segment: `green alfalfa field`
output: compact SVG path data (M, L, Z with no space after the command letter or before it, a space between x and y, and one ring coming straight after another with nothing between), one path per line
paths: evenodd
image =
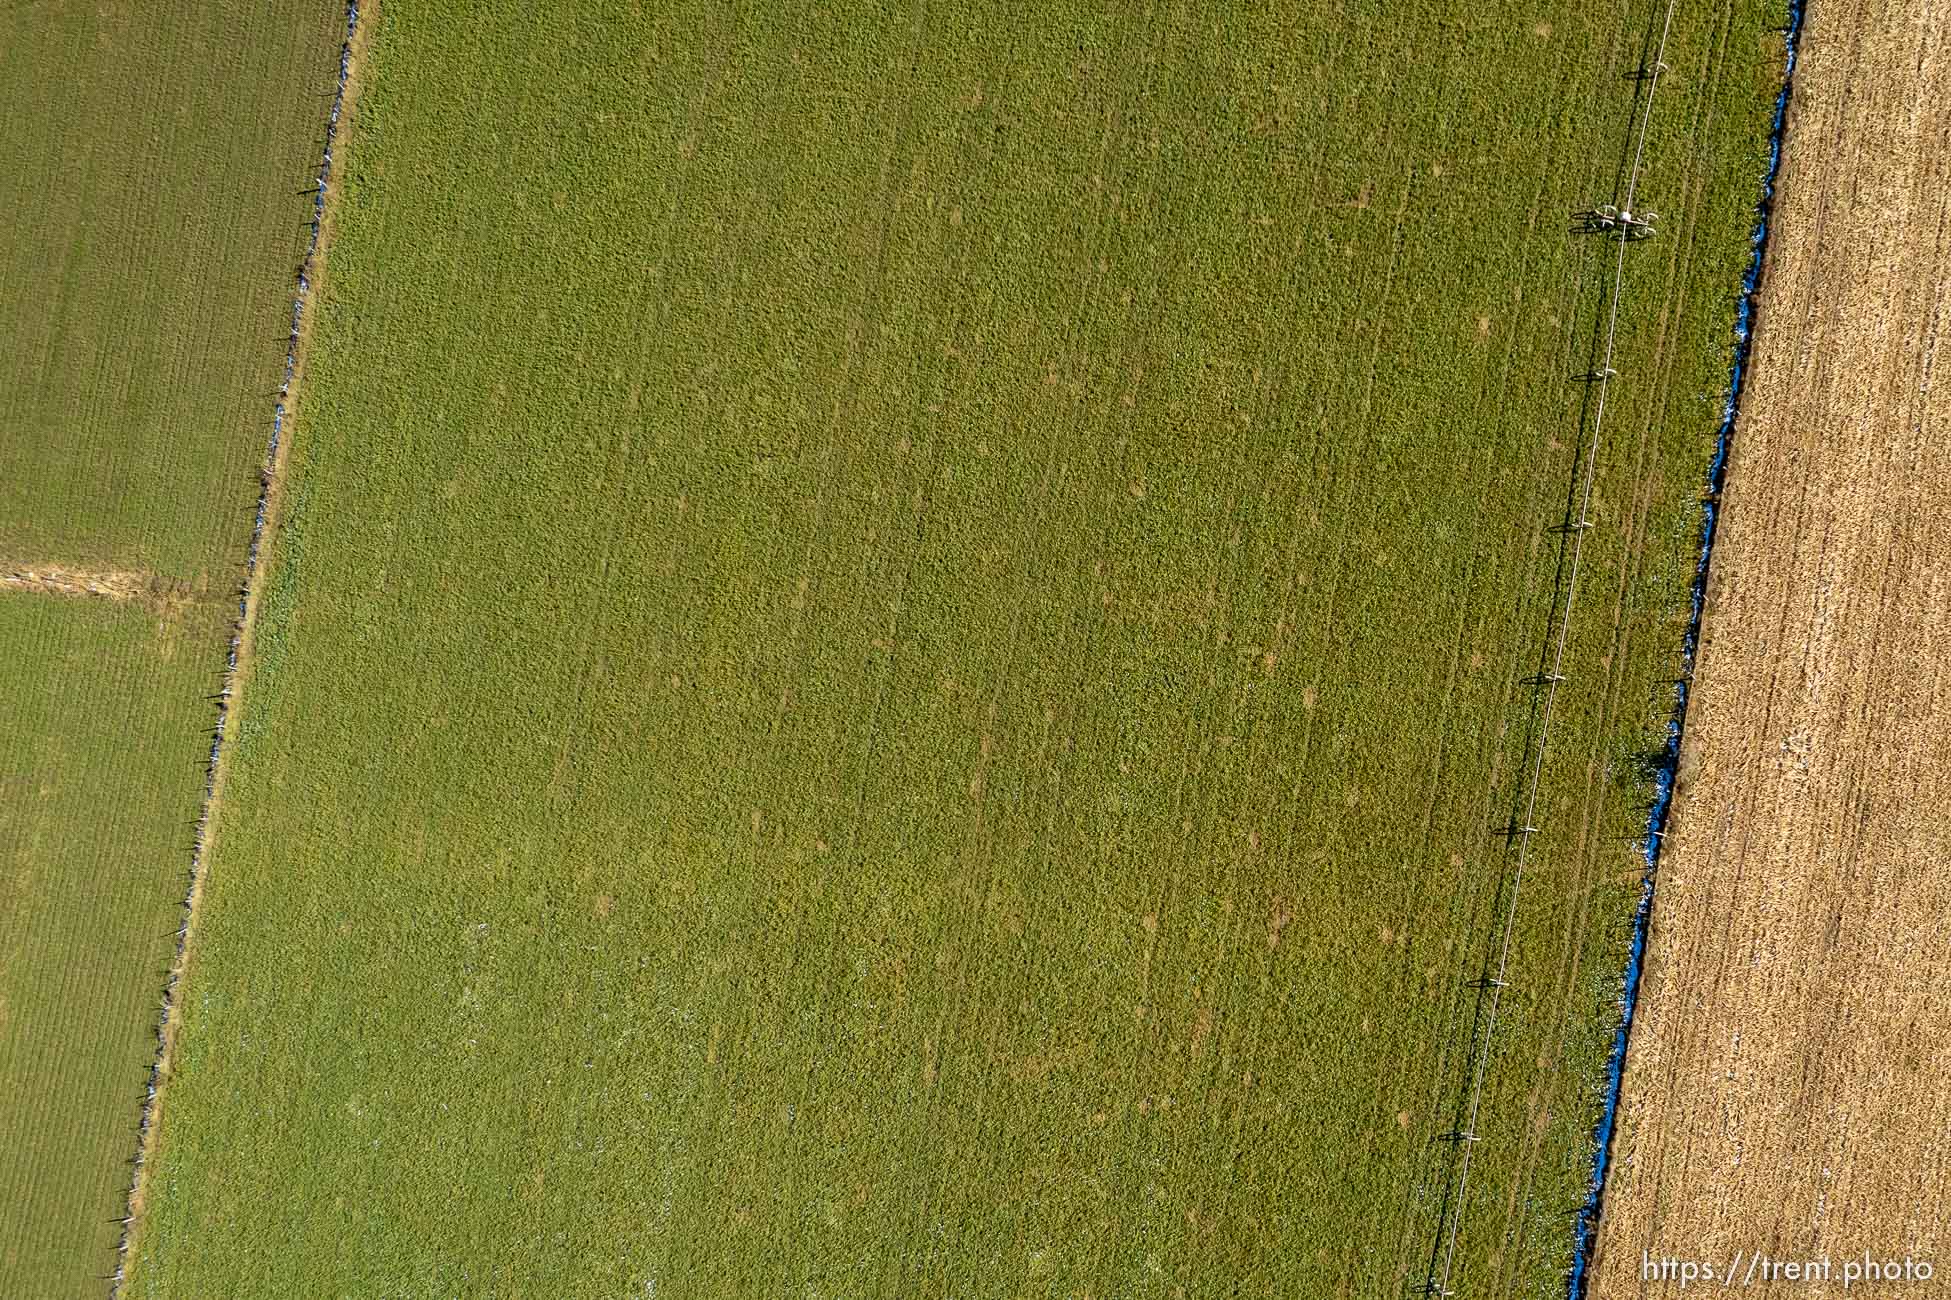
M0 16L0 946L0 1293L10 1297L100 1297L115 1266L167 974L175 950L219 689L286 341L310 198L300 192L316 165L336 66L338 5L280 6L210 0L162 7L52 3L7 6ZM94 581L121 596L75 596L8 579L51 569Z
M286 354L296 271L307 244L310 198L332 94L343 8L314 0L272 12L242 0L201 0L152 14L130 6L59 3L9 6L0 21L0 290L0 564L120 571L230 585L241 570L269 421Z
M603 14L391 1L371 23L321 316L203 904L127 1292L136 1296L406 1295L943 1296L1403 1296L1426 1276L1482 967L1531 712L1588 387L1615 246L1567 234L1571 210L1614 195L1657 11L1646 5L1358 5L1242 18L1202 7L621 7ZM1577 604L1452 1285L1470 1295L1551 1295L1563 1284L1638 873L1642 755L1658 743L1779 63L1772 4L1677 13L1640 187L1665 229L1628 256L1619 347Z
M97 1296L114 1263L158 1025L158 1006L182 912L192 824L197 819L211 712L210 653L221 653L222 617L215 608L166 610L151 603L0 593L0 646L4 646L7 689L0 693L0 919L0 1135L1 1272L9 1295Z

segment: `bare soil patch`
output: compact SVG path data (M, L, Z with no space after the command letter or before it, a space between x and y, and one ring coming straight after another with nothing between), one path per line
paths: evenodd
M1951 50L1943 9L1891 0L1832 0L1808 9L1744 409L1737 427L1678 791L1664 849L1590 1294L1599 1297L1678 1295L1677 1281L1644 1276L1646 1254L1729 1263L1737 1254L1835 1260L1833 1279L1779 1287L1800 1296L1842 1295L1841 1259L1913 1255L1951 1268L1951 1084L1941 1066L1951 1047L1951 728L1951 442L1951 388L1933 384L1951 282L1944 234L1951 177Z
M114 599L130 599L144 594L150 587L150 578L142 573L118 571L82 572L53 567L9 566L0 576L0 585L12 589L68 596L99 596Z
M122 602L133 602L157 616L163 654L173 654L179 633L188 614L201 602L224 599L203 583L141 571L80 570L57 566L0 562L0 590L66 598L99 598Z

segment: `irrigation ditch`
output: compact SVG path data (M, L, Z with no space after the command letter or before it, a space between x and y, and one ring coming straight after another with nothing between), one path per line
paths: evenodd
M1591 429L1572 465L1563 522L1552 530L1563 535L1537 673L1525 683L1536 688L1520 751L1529 766L1529 780L1513 790L1504 859L1488 908L1496 922L1488 933L1481 973L1465 985L1477 994L1458 1014L1466 1071L1450 1131L1433 1140L1450 1155L1438 1180L1426 1260L1407 1285L1411 1294L1454 1297L1456 1245L1467 1213L1470 1170L1485 1080L1507 977L1519 901L1532 835L1557 686L1564 681L1564 652L1576 588L1606 408L1624 277L1625 248L1654 97L1666 68L1663 58L1678 0L1669 0L1643 36L1626 147L1613 191L1618 204L1585 215L1604 219L1584 227L1620 240L1610 292L1593 329L1586 396L1580 405L1579 424ZM1567 1274L1568 1300L1582 1300L1598 1223L1653 900L1658 858L1677 771L1719 507L1753 331L1755 309L1805 0L1789 0L1785 64L1774 112L1749 266L1737 297L1734 355L1703 496L1687 626L1682 636L1681 664L1662 746L1649 766L1652 789L1645 834L1637 843L1644 860L1619 999L1620 1017L1608 1056L1586 1195L1573 1221L1573 1255Z
M1604 1182L1610 1159L1655 890L1659 855L1677 773L1720 507L1752 342L1772 207L1779 170L1797 51L1807 0L1789 0L1783 77L1771 126L1769 157L1757 210L1750 264L1743 281L1736 314L1734 355L1727 395L1706 480L1696 565L1691 591L1689 622L1682 641L1682 677L1674 684L1675 701L1658 770L1643 850L1645 866L1621 995L1621 1016L1608 1062L1605 1095L1594 1138L1594 1157L1587 1198L1574 1225L1574 1253L1568 1281L1568 1300L1583 1300L1587 1289L1590 1262L1604 1200Z
M345 106L360 15L359 0L347 0L336 88L325 128L322 154L316 173L309 238L298 269L284 368L262 467L252 530L220 687L215 698L216 717L207 761L201 805L193 835L181 923L175 935L175 950L163 989L157 1027L157 1048L149 1070L125 1212L117 1245L116 1267L108 1277L112 1299L124 1284L134 1223L141 1208L145 1163L152 1150L160 1088L163 1083L196 903L205 871L222 748L237 689L240 657L246 640L284 434L297 370L303 317L319 258L333 163L333 148Z

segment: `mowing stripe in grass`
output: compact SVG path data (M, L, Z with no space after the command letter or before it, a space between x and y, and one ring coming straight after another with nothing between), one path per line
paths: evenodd
M1755 307L1763 268L1771 211L1793 81L1797 42L1805 16L1806 0L1789 0L1782 85L1775 107L1768 166L1758 204L1751 263L1744 278L1735 327L1736 344L1728 392L1707 479L1708 492L1702 506L1698 560L1692 586L1689 622L1683 640L1683 676L1675 684L1675 701L1656 784L1644 847L1646 865L1621 997L1622 1012L1607 1069L1607 1088L1598 1124L1588 1198L1575 1224L1573 1261L1568 1283L1569 1300L1581 1300L1585 1293L1591 1252L1595 1244L1613 1138L1656 883L1659 852L1671 803L1689 701L1691 673L1698 647L1719 508L1753 333Z
M159 1090L165 1078L176 1011L175 994L183 973L208 848L212 811L218 788L226 721L238 692L238 673L249 631L265 530L279 470L283 425L296 377L303 309L320 252L332 166L332 149L351 78L353 43L359 20L358 0L348 0L337 84L326 127L323 154L318 169L310 237L298 275L284 375L275 406L236 617L227 653L225 674L220 688L200 810L194 833L181 924L176 933L176 953L164 988L159 1014L158 1040L139 1123L127 1208L117 1248L117 1265L111 1277L111 1297L120 1291L134 1230L142 1205L144 1165L157 1115Z

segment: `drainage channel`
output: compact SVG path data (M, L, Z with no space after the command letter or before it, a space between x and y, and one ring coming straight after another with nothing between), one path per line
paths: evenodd
M1657 776L1644 848L1645 870L1634 922L1621 999L1622 1015L1608 1062L1605 1099L1595 1134L1595 1152L1587 1199L1576 1221L1574 1254L1569 1277L1568 1300L1582 1300L1586 1294L1622 1088L1624 1066L1642 972L1660 851L1672 798L1704 608L1705 595L1728 461L1753 337L1757 295L1761 279L1799 39L1807 0L1789 0L1783 81L1774 109L1769 154L1752 241L1752 254L1737 307L1734 356L1729 387L1707 476L1707 498L1703 504L1699 552L1692 586L1689 624L1682 640L1682 675L1675 688L1675 703Z

